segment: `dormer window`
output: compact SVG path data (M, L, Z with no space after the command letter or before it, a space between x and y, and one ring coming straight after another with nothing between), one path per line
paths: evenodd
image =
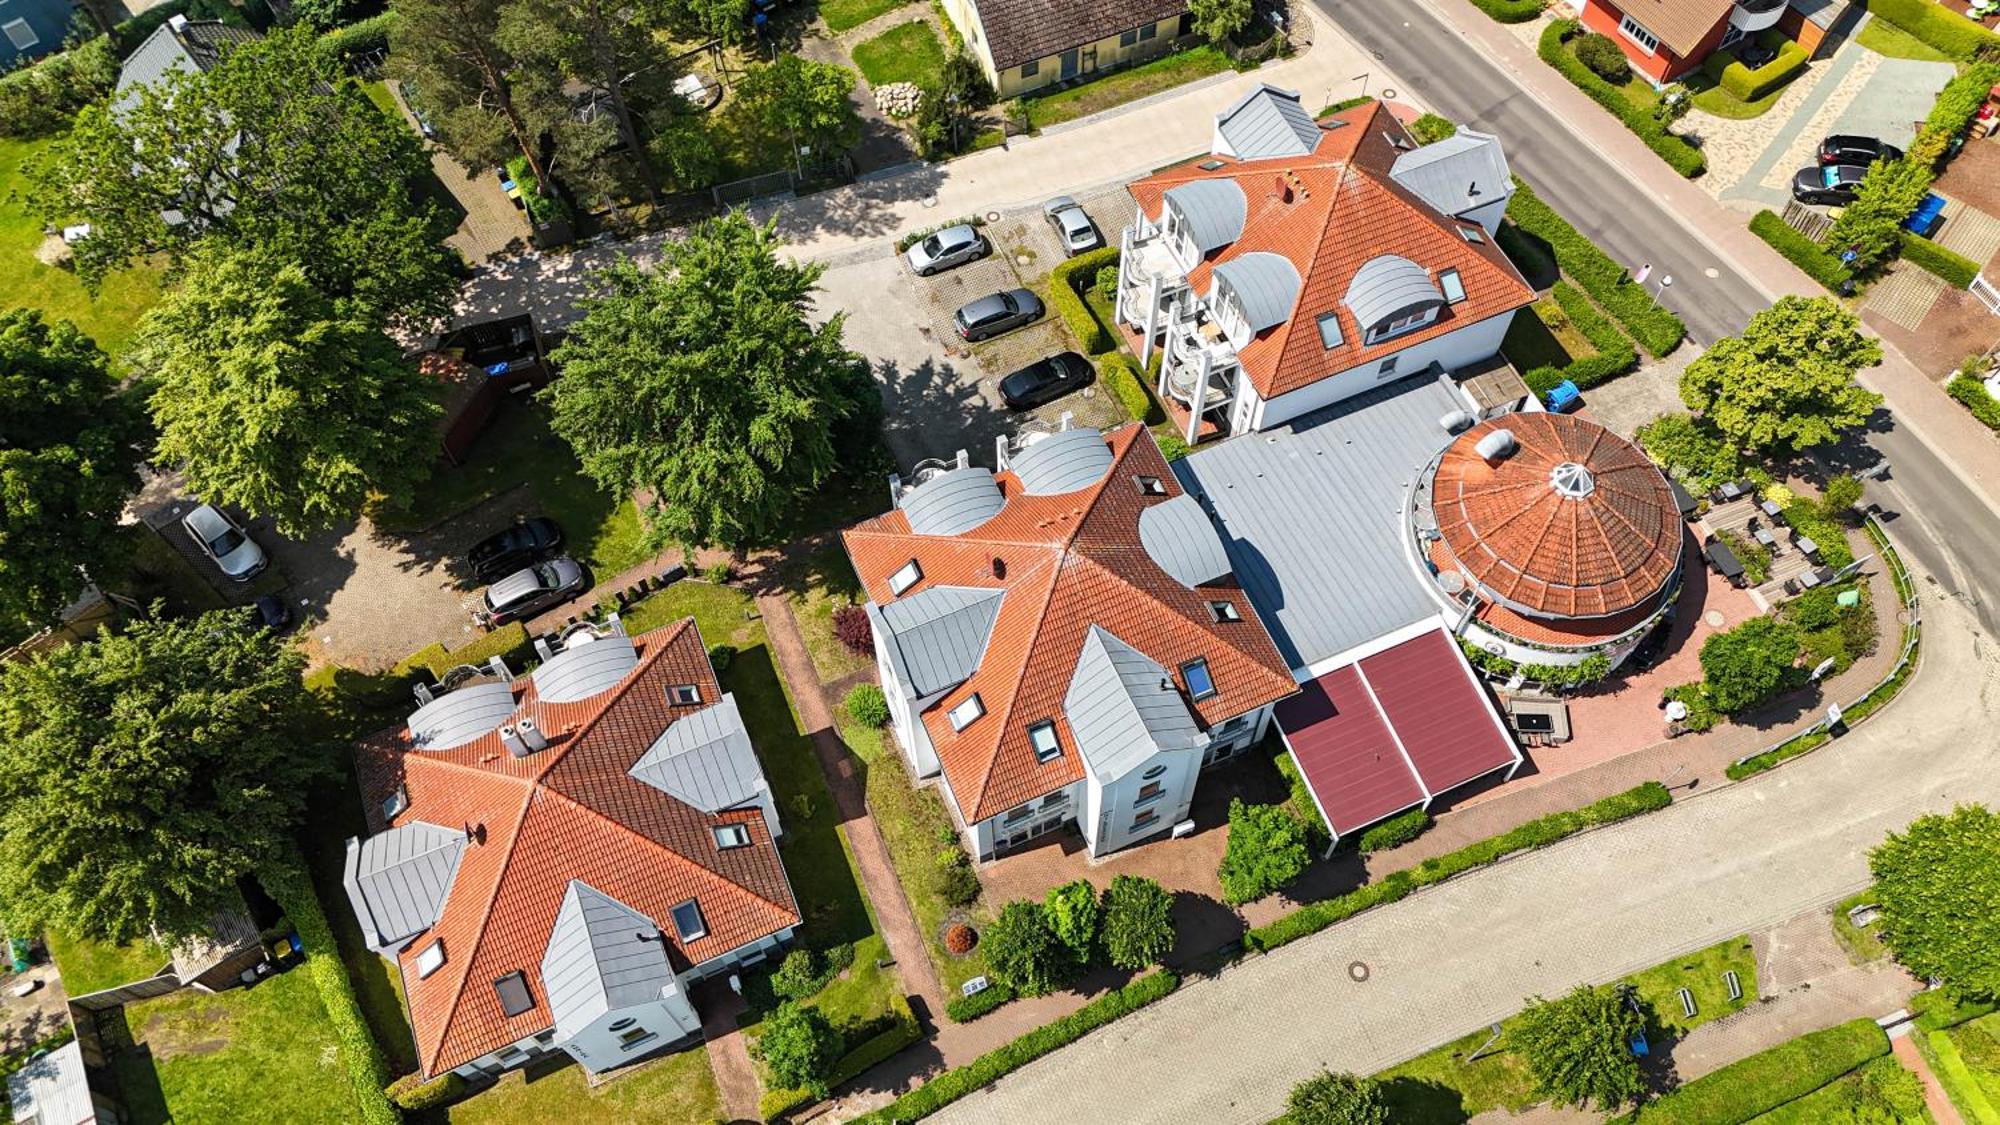
M1167 489L1160 477L1140 475L1133 478L1136 488L1141 495L1148 496L1167 496Z
M948 717L954 732L962 731L973 722L984 714L983 700L975 693L967 699L950 710Z
M410 806L406 788L398 787L389 797L384 800L382 807L383 819L387 821L391 821Z
M892 594L899 596L908 590L921 580L923 573L917 560L912 559L892 574L889 579L889 586Z
M1340 347L1345 342L1337 313L1330 311L1317 316L1316 320L1323 346L1329 349Z
M1027 729L1031 744L1035 751L1037 762L1046 763L1061 756L1062 749L1054 723L1050 720L1043 720L1030 725Z
M1198 702L1216 696L1218 692L1205 658L1197 658L1182 665L1180 669L1183 681L1191 699Z
M1368 334L1368 343L1373 344L1397 336L1428 324L1435 320L1439 306L1427 305L1399 315L1374 327Z
M1389 144L1400 151L1409 151L1413 147L1408 140L1399 134L1384 131L1382 135Z
M427 978L443 966L446 960L446 954L443 940L439 938L420 950L414 962L420 979Z
M1212 620L1217 623L1234 622L1241 620L1240 613L1234 603L1224 600L1208 601L1208 607Z
M1448 305L1456 304L1464 300L1466 296L1464 283L1459 271L1455 268L1448 268L1441 271L1438 276L1439 287Z

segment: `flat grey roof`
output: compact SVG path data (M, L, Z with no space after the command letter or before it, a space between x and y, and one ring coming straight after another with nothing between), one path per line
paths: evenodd
M1176 474L1218 520L1234 569L1285 659L1297 670L1439 612L1414 570L1404 547L1404 501L1417 472L1451 440L1439 418L1466 408L1463 400L1433 375L1421 375L1375 389L1272 430L1235 437L1174 463Z

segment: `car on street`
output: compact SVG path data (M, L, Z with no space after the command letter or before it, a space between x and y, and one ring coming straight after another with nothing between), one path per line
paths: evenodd
M1040 299L1029 290L1019 288L992 293L968 303L955 312L954 320L959 336L969 342L980 341L1035 321L1043 315L1044 308Z
M1092 221L1077 202L1069 196L1058 196L1042 205L1045 218L1055 230L1067 256L1073 257L1101 246L1103 242Z
M990 246L971 224L960 224L936 232L912 244L904 255L911 270L920 276L928 276L978 259L990 252Z
M1818 160L1821 165L1857 165L1865 168L1878 160L1896 161L1903 157L1903 151L1876 138L1856 135L1835 134L1823 138L1818 150Z
M1094 368L1087 359L1073 351L1046 357L1009 374L1000 381L999 388L1005 406L1011 410L1024 410L1045 404L1088 385L1094 378Z
M483 595L474 616L479 623L488 627L496 627L531 617L572 597L583 590L586 584L586 573L581 565L567 556L560 556L522 568L492 584Z
M564 536L560 526L546 517L525 518L475 544L466 555L475 581L489 582L551 556L562 545Z
M239 582L247 581L266 568L268 560L264 552L235 520L212 504L202 504L189 513L182 521L184 528L200 549L228 578Z
M1816 165L1801 169L1795 175L1792 186L1792 195L1797 201L1810 204L1845 205L1854 201L1867 171L1866 166L1847 164Z

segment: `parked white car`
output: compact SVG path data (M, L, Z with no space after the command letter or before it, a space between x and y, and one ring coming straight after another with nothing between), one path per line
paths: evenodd
M960 224L939 231L911 245L905 253L905 260L913 272L920 276L926 276L961 265L985 256L991 247L971 224Z
M1091 219L1072 197L1060 196L1046 202L1043 207L1045 218L1055 230L1067 256L1073 257L1102 246L1102 240Z
M202 504L183 518L183 526L194 541L227 577L239 582L247 581L266 568L268 560L264 552L231 517L212 505Z

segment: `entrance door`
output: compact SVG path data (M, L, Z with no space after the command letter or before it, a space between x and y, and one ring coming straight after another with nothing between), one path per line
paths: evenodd
M1068 80L1073 78L1077 75L1079 67L1079 52L1076 48L1062 53L1060 57L1060 70L1059 79Z
M1097 48L1094 43L1082 49L1080 68L1083 73L1093 73L1097 68Z

